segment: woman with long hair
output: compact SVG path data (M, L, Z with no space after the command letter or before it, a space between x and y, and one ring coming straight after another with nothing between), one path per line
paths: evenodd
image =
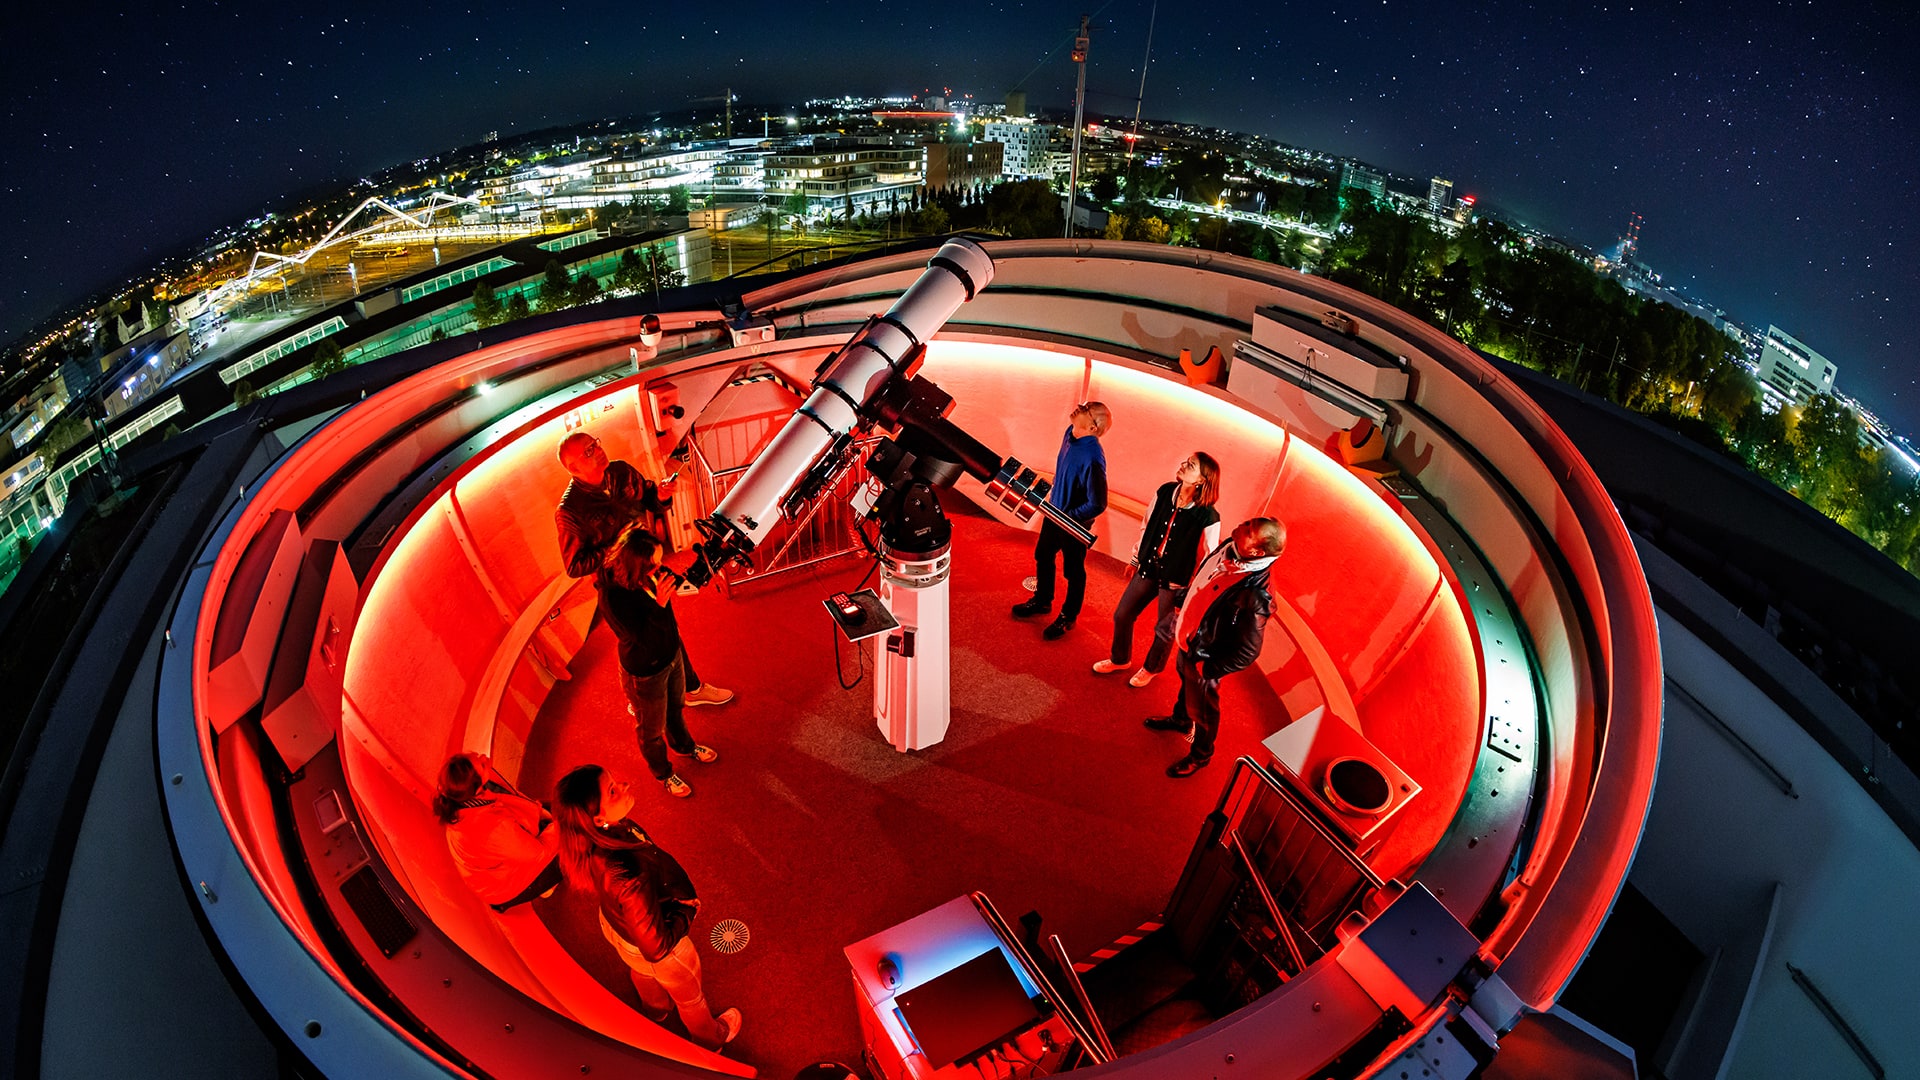
M1220 519L1216 508L1221 474L1216 460L1204 452L1195 451L1177 465L1174 480L1159 487L1129 571L1130 578L1113 614L1114 631L1109 657L1093 664L1094 672L1104 675L1124 669L1130 662L1134 624L1149 602L1158 601L1153 641L1142 666L1128 679L1130 686L1144 687L1165 667L1174 643L1175 622L1189 582L1199 561L1219 543Z
M575 767L559 781L555 803L561 838L561 863L569 884L597 896L601 931L630 969L630 977L649 1017L660 1023L675 1009L691 1039L716 1050L737 1037L743 1021L739 1009L729 1008L716 1017L710 1010L701 981L701 964L689 930L701 903L685 870L628 816L636 804L627 781L596 764Z
M640 749L650 771L671 796L690 797L693 787L678 775L671 754L704 764L718 760L715 749L695 741L684 720L686 669L685 654L672 606L677 582L663 564L664 545L637 523L624 529L613 542L593 581L600 600L599 610L618 639L621 686L636 725Z
M464 753L451 756L441 771L433 803L436 815L444 828L449 850L465 884L499 913L550 893L562 878L557 859L558 833L542 805L521 793L498 772L484 754Z

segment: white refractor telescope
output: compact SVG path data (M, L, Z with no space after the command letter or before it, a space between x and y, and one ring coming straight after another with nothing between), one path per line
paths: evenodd
M951 532L935 493L965 473L985 482L987 493L1024 522L1039 511L1090 545L1093 535L1045 500L1051 485L1012 458L1002 459L946 419L953 399L917 373L929 339L994 277L993 261L977 243L956 237L943 244L924 272L885 314L872 319L818 369L811 392L711 515L695 524L704 537L687 579L699 586L730 561L743 558L785 517L797 517L857 459L859 437L877 428L887 433L866 460L872 478L859 509L880 521L882 572L880 595L900 625L877 650L874 712L882 733L901 751L932 746L944 737L950 718L948 567Z

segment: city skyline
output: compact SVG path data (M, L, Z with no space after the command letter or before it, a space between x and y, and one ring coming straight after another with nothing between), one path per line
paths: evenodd
M1471 13L1388 3L1291 10L1256 26L1221 15L1162 10L1155 21L1144 114L1258 135L1416 175L1437 175L1534 226L1604 249L1641 213L1641 256L1673 284L1751 326L1780 325L1839 364L1839 386L1906 433L1920 430L1920 369L1897 341L1898 314L1920 303L1920 274L1907 258L1915 228L1897 208L1915 192L1914 84L1897 63L1915 28L1864 5L1543 14L1509 3ZM68 8L19 17L28 47L11 73L6 140L22 154L8 176L18 249L0 278L0 331L8 337L280 196L485 139L602 118L682 110L728 91L757 102L852 94L969 92L990 103L1019 88L1040 108L1069 104L1074 71L1065 50L1082 9L1072 5L989 5L967 18L833 0L804 16L754 3L730 8L726 19L693 10L636 14L593 3L530 20L515 11L428 6L371 18L185 8L94 15ZM1146 48L1150 3L1095 6L1088 112L1130 117ZM851 51L861 63L822 68L818 57Z

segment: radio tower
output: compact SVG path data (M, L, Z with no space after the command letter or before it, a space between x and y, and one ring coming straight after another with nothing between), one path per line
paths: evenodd
M1089 16L1083 15L1074 42L1071 57L1078 69L1075 103L1075 114L1064 238L1072 239L1074 210L1077 205L1077 181L1079 173L1081 139L1083 124L1086 74L1086 62L1089 44Z
M1639 238L1643 221L1642 215L1637 212L1631 212L1627 231L1620 241L1621 262L1627 262L1636 258Z

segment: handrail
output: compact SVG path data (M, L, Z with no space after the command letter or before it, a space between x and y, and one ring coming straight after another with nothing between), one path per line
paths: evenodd
M1057 966L1062 973L1078 1004L1085 1022L1109 1060L1117 1056L1104 1025L1100 1020L1063 944L1058 934L1050 934L1048 940L1049 949Z
M807 536L807 530L822 509L835 502L844 481L844 476L836 480L834 487L812 500L801 517L789 520L789 527L780 545L765 557L765 564L753 577L760 579L840 557L859 550L850 544L806 560L783 564L782 559ZM857 460L863 464L879 437L870 437L857 442ZM848 465L847 472L851 473L852 465ZM858 527L857 518L853 524Z
M1280 780L1253 759L1243 756L1236 761L1236 773L1224 790L1214 812L1224 813L1228 798L1235 786L1231 781L1236 778L1241 768L1250 771L1288 804L1315 833L1323 839L1374 889L1383 888L1386 884L1369 866L1308 807L1303 804Z
M1260 869L1245 847L1238 830L1236 826L1226 831L1231 846L1239 857L1267 912L1285 946L1294 965L1294 975L1304 971L1306 964L1297 942L1275 898L1266 883Z
M1746 757L1767 774L1781 792L1791 798L1798 799L1799 795L1790 779L1765 756L1708 707L1670 675L1665 675L1664 680L1665 686L1677 693L1686 704L1710 722L1722 736L1732 742Z
M1097 1065L1113 1060L1111 1054L1098 1042L1072 1009L1061 1007L1062 997L1013 933L987 897L979 891L969 892L969 898L1004 946L1012 953L1036 984L1040 986L1043 995L1057 1009L1075 1037L1085 1048L1087 1054Z
M1794 983L1799 986L1813 1004L1877 1080L1885 1080L1885 1068L1865 1044L1857 1032L1826 996L1801 969L1790 962L1786 966Z

